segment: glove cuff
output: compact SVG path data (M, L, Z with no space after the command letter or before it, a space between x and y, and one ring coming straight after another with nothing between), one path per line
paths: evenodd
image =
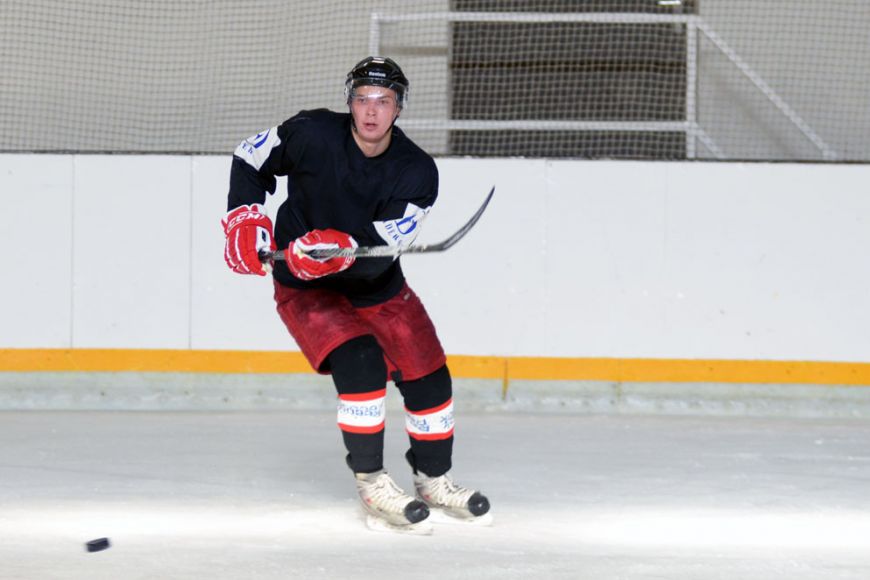
M229 211L222 220L225 235L240 225L244 223L266 227L271 231L271 220L265 212L265 207L260 204L252 204L250 205L243 205Z

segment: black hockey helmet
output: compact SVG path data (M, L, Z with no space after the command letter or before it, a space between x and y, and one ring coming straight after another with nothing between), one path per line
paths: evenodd
M389 58L374 56L369 56L355 65L347 75L345 86L345 94L348 104L358 86L383 86L396 92L398 108L403 108L408 99L409 93L409 82L396 62Z

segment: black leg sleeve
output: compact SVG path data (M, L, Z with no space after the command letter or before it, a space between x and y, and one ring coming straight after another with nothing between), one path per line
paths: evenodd
M334 383L339 396L339 425L347 452L347 465L356 473L370 473L383 469L383 455L384 439L383 414L380 418L380 427L372 426L362 429L342 422L342 409L346 410L354 405L361 405L358 401L360 397L372 397L367 407L360 406L356 408L365 410L377 408L375 395L380 391L385 391L387 370L382 349L374 337L369 335L352 339L336 348L328 357ZM381 402L381 414L384 407Z
M403 397L406 409L411 412L412 417L426 416L426 414L437 415L438 428L433 436L409 431L410 449L405 456L415 472L420 471L431 477L437 477L451 470L453 442L452 380L446 365L433 373L422 378L397 384ZM430 413L437 409L441 409L436 413Z

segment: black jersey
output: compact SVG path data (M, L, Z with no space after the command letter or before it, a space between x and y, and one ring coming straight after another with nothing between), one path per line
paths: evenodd
M416 237L422 220L437 198L438 174L434 160L394 126L389 147L379 156L368 158L359 149L351 132L351 115L322 109L301 112L283 123L246 140L236 150L232 163L228 208L232 209L243 204L264 203L267 192L274 193L276 186L275 176L288 175L288 198L279 208L274 225L277 247L283 250L295 239L314 229L332 228L350 234L361 245L408 245ZM348 270L311 281L302 281L292 276L284 262L276 262L273 276L282 284L297 288L328 288L345 294L354 304L363 306L380 303L394 296L405 283L398 258L366 258L357 260Z

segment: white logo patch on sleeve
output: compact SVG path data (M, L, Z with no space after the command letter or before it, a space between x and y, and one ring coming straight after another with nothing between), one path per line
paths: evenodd
M243 160L259 171L273 149L282 142L277 134L277 127L273 127L249 138L242 142L235 150L234 155Z
M373 222L374 227L377 232L389 245L393 246L404 247L410 245L418 235L422 222L432 207L421 208L412 203L408 203L402 218L391 220Z
M372 392L357 394L347 394L339 396L337 411L337 422L341 430L353 433L375 433L383 430L385 422L385 412L386 388Z
M437 440L446 439L453 435L454 429L454 411L452 397L445 404L423 411L411 411L405 408L406 420L406 430L410 437L417 440Z

